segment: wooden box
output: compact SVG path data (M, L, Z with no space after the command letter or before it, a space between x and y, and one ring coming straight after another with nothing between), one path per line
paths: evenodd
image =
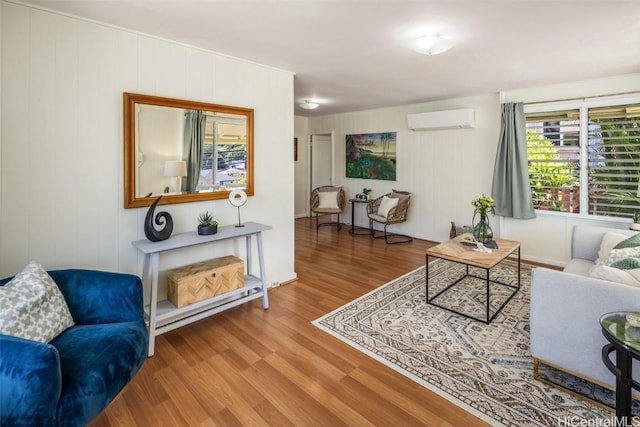
M168 271L167 275L168 281L167 297L170 302L179 308L244 286L244 261L234 256L226 256L185 266Z

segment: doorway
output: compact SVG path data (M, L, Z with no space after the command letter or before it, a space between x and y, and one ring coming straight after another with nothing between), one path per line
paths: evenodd
M326 185L333 185L334 181L333 159L334 149L334 132L326 133L313 133L309 135L309 147L308 151L309 155L308 179L309 185L307 196L308 201L313 188ZM310 207L307 202L307 216L311 216Z

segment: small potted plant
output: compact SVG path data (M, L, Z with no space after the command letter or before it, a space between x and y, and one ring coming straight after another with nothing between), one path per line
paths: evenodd
M640 211L636 211L633 216L632 219L633 221L630 227L631 230L640 230Z
M363 188L362 191L363 196L364 194L364 198L365 200L368 199L369 195L370 194L372 190L368 188Z
M214 218L212 214L207 211L201 213L198 217L198 235L209 235L217 233L217 227L218 223Z

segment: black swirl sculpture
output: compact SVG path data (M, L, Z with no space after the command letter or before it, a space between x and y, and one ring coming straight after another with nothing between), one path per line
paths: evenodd
M165 240L169 238L173 229L173 221L171 215L167 212L159 212L154 218L154 211L162 196L159 196L152 204L147 212L144 224L144 231L147 239L153 242ZM159 226L163 226L159 230L154 227L154 223Z

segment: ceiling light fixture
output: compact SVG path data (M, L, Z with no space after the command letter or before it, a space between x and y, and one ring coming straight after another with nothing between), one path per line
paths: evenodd
M319 105L318 103L312 102L309 100L305 100L303 103L299 104L301 108L311 110L309 109L314 109L318 107Z
M453 42L450 40L439 35L434 37L430 37L424 36L417 39L415 45L415 51L422 54L429 55L434 55L446 52L453 46Z

